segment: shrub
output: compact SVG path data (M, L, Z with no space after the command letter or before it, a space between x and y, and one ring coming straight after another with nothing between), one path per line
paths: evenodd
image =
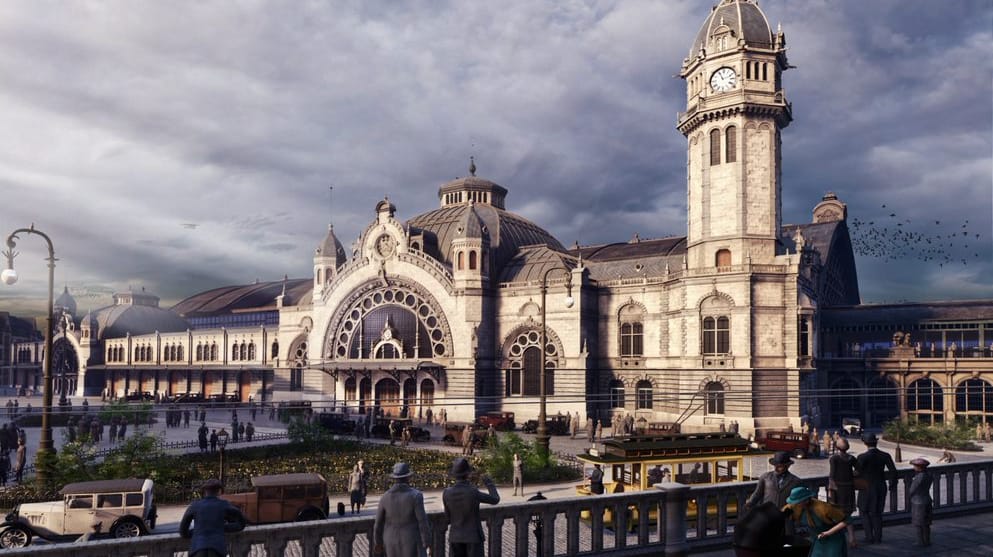
M971 440L975 430L966 424L943 424L933 425L919 423L915 420L893 420L884 426L884 436L890 440L898 440L903 443L939 448L946 448L960 450L978 451L982 449Z
M496 436L480 458L480 467L497 482L511 482L513 475L513 454L519 454L524 463L524 482L530 483L581 479L581 472L573 467L561 464L551 455L544 457L538 449L534 441L529 441L512 432Z

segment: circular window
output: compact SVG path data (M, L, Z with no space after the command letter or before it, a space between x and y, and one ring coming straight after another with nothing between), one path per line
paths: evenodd
M394 295L392 291L386 291L383 295L383 299L387 302L391 302L393 301L393 297Z
M363 301L362 306L366 309L371 309L373 306L373 302L372 300L367 298Z
M510 353L511 355L516 357L520 356L520 355L522 351L522 347L518 344L513 344L510 349Z
M337 349L337 355L340 357L345 357L347 352L346 353L346 348L343 346L339 346Z
M445 337L440 329L435 329L431 331L431 338L435 341L440 341Z
M383 294L377 292L373 297L373 302L378 305L382 303L383 299Z
M546 349L545 351L547 355L549 355L554 356L556 353L556 349L554 345L550 343L546 345Z
M426 304L422 304L418 309L418 313L423 317L425 317L430 314L430 307Z
M411 308L416 307L417 303L417 302L416 298L412 295L408 294L404 300L405 304Z
M346 321L343 326L346 331L350 331L352 330L354 326L354 322L350 321Z
M537 331L532 331L528 334L527 338L530 343L538 343L539 339L539 335Z
M437 327L437 319L433 316L428 316L425 321L426 325L430 328L434 328Z
M434 352L436 356L443 356L445 353L445 347L443 344L439 343L434 345Z

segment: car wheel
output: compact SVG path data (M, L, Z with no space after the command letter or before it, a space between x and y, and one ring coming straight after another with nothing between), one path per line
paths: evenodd
M11 525L0 533L0 548L8 549L17 548L22 548L30 545L32 538L31 532L25 527L18 525Z
M115 538L128 538L142 536L142 531L141 526L136 519L123 519L114 525L110 534Z
M297 521L304 521L323 520L327 516L316 508L311 507L303 510L298 514Z

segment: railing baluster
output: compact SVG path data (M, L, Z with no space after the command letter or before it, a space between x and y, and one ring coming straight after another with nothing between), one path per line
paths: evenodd
M501 514L500 516L491 516L487 521L487 534L489 555L494 556L501 556L503 551L502 548L502 533L504 522L504 518Z
M542 544L544 557L553 557L555 553L555 526L556 512L549 510L544 510L541 515L542 525L542 536L540 543Z
M579 551L580 508L571 505L566 511L567 545L567 555L576 555Z
M637 506L638 514L638 545L647 545L650 541L650 522L651 506L649 502L644 500L639 501Z
M526 557L530 554L529 549L529 528L532 515L529 511L519 511L514 515L515 527L515 555L518 557Z
M614 548L623 548L627 545L626 541L628 528L628 512L627 503L623 502L615 502L612 506L614 534Z
M590 508L591 522L591 551L596 552L603 550L603 532L604 528L603 517L603 513L604 507L602 503L598 503L594 500Z
M337 557L352 557L353 553L353 547L355 540L357 534L353 531L345 531L337 534L334 538L334 544Z

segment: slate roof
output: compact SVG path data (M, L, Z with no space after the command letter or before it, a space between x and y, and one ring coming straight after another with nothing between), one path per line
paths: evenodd
M596 281L604 281L647 276L661 276L665 274L667 265L671 271L681 270L686 252L686 238L681 236L592 246L583 246L570 250L569 254L577 258L582 256L583 264L589 269L589 277Z
M982 321L993 322L993 300L977 300L921 302L893 304L864 304L853 306L840 306L822 309L821 318L821 326L854 326L870 324L911 324L924 322L953 321Z
M185 319L173 312L162 308L142 305L117 304L101 308L89 313L97 328L97 338L101 339L125 337L127 334L138 335L160 332L179 332L188 330L189 326Z
M764 48L771 48L773 44L772 34L768 21L756 2L749 0L722 0L720 4L715 7L699 31L690 52L690 56L694 56L703 48L707 50L709 35L723 23L732 30L736 39L744 38L748 45Z
M171 308L174 313L184 317L189 317L224 314L250 310L275 309L275 299L282 293L285 284L286 294L283 301L285 307L309 302L312 291L312 280L307 278L270 281L244 285L225 286L196 294L180 302Z

